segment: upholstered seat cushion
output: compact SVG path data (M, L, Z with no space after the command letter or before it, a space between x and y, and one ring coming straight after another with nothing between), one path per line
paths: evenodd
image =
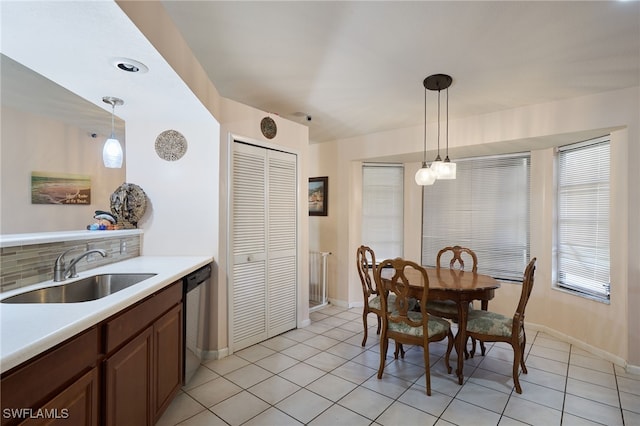
M370 309L381 310L381 301L380 296L376 296L368 300L368 304ZM417 299L413 298L409 298L409 310L414 310L418 303ZM396 297L395 294L390 294L388 301L389 305L393 307L394 306Z
M508 337L512 335L513 318L489 311L477 310L469 311L469 315L466 330L471 332Z
M409 335L418 336L418 337L423 336L423 326L414 327L402 322L395 322L389 321L388 326L389 330ZM433 335L445 332L450 328L449 322L439 317L429 316L428 327L428 334L430 338ZM421 322L423 318L419 312L409 311L408 316L412 321Z

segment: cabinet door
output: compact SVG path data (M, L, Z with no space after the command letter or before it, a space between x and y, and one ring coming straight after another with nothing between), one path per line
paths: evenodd
M105 424L109 426L132 425L140 426L152 424L151 400L153 357L153 327L148 327L138 336L124 346L105 361Z
M46 404L38 410L34 410L33 417L20 424L32 426L39 425L55 425L66 426L73 425L96 426L98 423L98 377L97 368L94 368L57 395L53 400Z
M153 410L156 422L181 387L182 379L183 338L182 334L183 328L182 303L172 309L156 321L153 327L155 360L154 361L154 384L153 395L154 403Z

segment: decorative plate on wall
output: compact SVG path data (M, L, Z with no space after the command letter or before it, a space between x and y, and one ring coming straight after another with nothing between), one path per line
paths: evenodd
M166 130L159 134L155 142L155 151L159 157L167 161L178 161L186 152L188 147L186 138L179 132L175 130Z
M277 127L275 122L272 118L268 117L264 117L261 121L261 129L262 133L267 139L271 139L275 137L277 132Z

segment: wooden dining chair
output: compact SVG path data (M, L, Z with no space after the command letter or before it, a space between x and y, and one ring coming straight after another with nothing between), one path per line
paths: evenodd
M362 346L365 347L368 336L368 325L367 320L369 313L374 313L377 318L377 329L376 334L380 334L381 328L381 317L382 313L379 292L375 282L372 278L376 271L376 260L374 251L368 246L362 245L357 250L357 268L362 287L364 301L364 305L362 317L364 329L364 334Z
M465 258L471 261L471 271L475 273L477 270L478 261L476 253L472 250L468 248L457 245L446 247L440 250L437 255L436 262L436 267L440 269L443 256L448 261L450 269L454 269L465 270ZM458 307L456 303L448 300L434 301L427 302L427 312L436 316L446 318L458 323ZM472 338L471 358L475 354L476 342ZM464 350L465 358L469 358L469 352L465 344ZM481 343L481 352L484 357L486 351L483 343ZM448 259L449 255L452 258Z
M522 390L518 376L519 366L523 373L528 374L525 364L524 353L526 346L526 335L524 327L525 309L533 287L536 258L533 258L526 267L524 272L520 298L515 313L512 317L503 315L489 311L477 310L470 312L466 328L467 335L483 342L505 342L510 344L514 350L513 371L513 378L517 394L521 394Z
M445 357L445 363L448 373L452 373L449 358L454 342L450 324L447 320L427 314L425 309L428 298L428 278L426 270L416 263L399 258L386 260L381 263L375 273L375 280L379 288L384 288L388 291L380 292L382 313L382 330L380 340L380 364L377 376L381 380L384 370L389 339L395 339L396 345L405 343L423 347L427 395L431 395L429 343L448 339L448 345ZM409 282L405 273L407 269L413 269L421 276L424 287L420 300L420 312L411 309ZM384 281L382 280L381 271L388 267L393 268L394 276ZM397 360L397 350L395 356Z

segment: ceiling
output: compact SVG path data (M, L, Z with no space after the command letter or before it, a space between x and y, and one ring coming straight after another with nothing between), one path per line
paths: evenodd
M445 73L454 77L449 92L449 120L640 85L640 1L321 1L161 1L221 95L268 112L308 125L311 142L322 142L423 124L424 108L424 78L435 73ZM436 121L437 92L428 92L428 121Z
M452 1L316 1L173 1L161 1L222 96L309 126L310 142L322 142L423 124L424 78L433 73L447 73L453 77L449 105L450 120L513 108L640 85L640 1L522 1L518 2ZM67 90L110 114L110 106L102 102L103 95L123 98L126 104L116 108L116 116L126 121L140 119L195 121L210 119L210 115L184 83L114 1L0 1L1 53ZM22 82L23 86L7 83L3 59L2 102L10 98L11 88L24 98L26 93L40 92L40 100L59 96L47 92L47 85ZM135 75L121 72L111 64L116 57L134 58L149 66L149 73ZM436 121L436 93L428 93L428 122ZM65 99L50 107L59 112L71 107L72 100Z

